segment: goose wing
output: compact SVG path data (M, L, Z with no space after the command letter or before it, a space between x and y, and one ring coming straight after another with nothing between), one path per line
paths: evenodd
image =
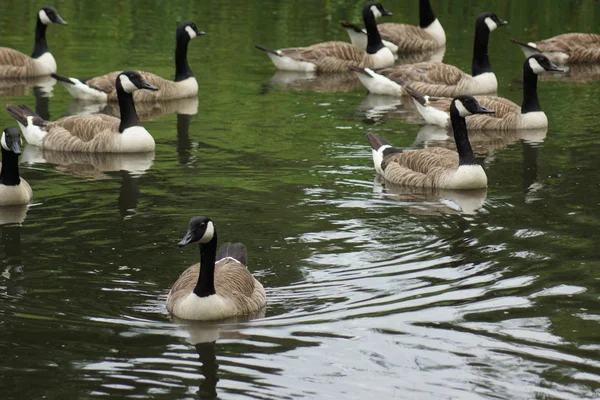
M421 83L442 85L451 86L459 84L461 80L470 76L458 68L454 66L438 62L422 62L414 64L396 66L379 70L377 72L391 79L396 79L403 78L409 80L414 87L416 83Z
M114 147L119 131L120 120L114 117L100 114L95 115L75 116L64 117L54 122L49 122L44 129L48 132L44 139L44 147L53 150L63 150L87 152L90 151L105 151Z
M24 77L28 76L27 71L34 68L35 64L32 58L14 49L4 47L0 47L0 78L7 77Z
M385 179L393 183L406 186L430 187L435 186L435 182L441 178L444 174L457 169L459 165L458 158L458 153L447 149L436 147L424 149L395 153L384 158L382 165Z
M595 34L575 33L566 33L544 40L537 42L536 45L539 50L545 52L551 52L556 51L569 53L572 48L593 46L597 47L600 46L600 35Z
M251 297L254 291L256 281L246 266L231 258L225 258L217 262L215 266L215 276L214 280L216 293L225 297Z
M279 50L282 54L299 61L303 61L312 63L316 65L318 70L322 72L328 72L347 71L350 66L369 67L369 59L368 55L364 50L345 42L340 42L334 41L332 42L325 42L302 48L290 48Z
M466 119L468 130L503 130L516 128L519 125L517 120L521 114L521 107L515 103L507 99L495 96L476 96L477 101L482 105L487 108L495 110L495 114L479 114L471 116Z
M435 41L431 35L421 28L413 25L390 23L378 24L378 29L382 38L387 40L397 45L398 47L398 53L409 52L420 52L433 50L439 48L439 43Z
M183 298L191 293L196 285L199 275L200 263L193 265L186 269L172 286L167 298L167 308L169 312L173 312L174 306Z

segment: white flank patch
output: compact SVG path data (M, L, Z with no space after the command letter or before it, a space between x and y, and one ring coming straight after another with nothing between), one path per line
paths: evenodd
M483 168L479 165L463 165L453 172L450 178L444 186L444 188L453 189L470 189L483 188L487 186L487 177Z
M214 225L212 221L208 221L206 229L204 234L202 237L198 242L201 243L207 243L211 241L213 239L214 235Z
M470 111L465 108L463 104L460 100L455 100L454 102L455 106L459 112L459 115L462 117L466 117L472 115L473 115Z
M472 77L472 78L468 88L465 92L471 95L480 95L493 93L497 91L498 85L496 75L492 72L488 72Z
M434 107L420 104L417 100L413 99L413 101L419 113L425 120L429 124L438 126L443 127L448 127L449 125L450 118L449 114ZM427 98L429 96L424 96Z
M177 86L177 97L182 98L190 97L198 95L198 83L195 77L190 77L174 84Z
M542 111L532 112L521 114L518 127L520 129L542 129L548 127L548 120L546 114Z
M370 7L370 9L376 20L382 17L382 13L379 10L375 5L374 5Z
M370 55L374 63L373 68L384 68L393 66L395 62L395 57L391 50L385 46L380 49L374 54Z
M117 148L114 152L130 153L143 152L150 152L155 150L155 141L148 131L143 126L134 126L126 129L120 134L117 133L118 137Z
M90 87L86 84L75 78L68 78L74 84L70 84L63 82L61 82L74 99L85 100L101 101L106 102L107 98L107 94L101 91L94 89Z
M345 27L345 29L349 37L352 44L353 45L361 49L366 50L368 43L368 37L365 30L361 32L356 32L353 28L349 27Z
M372 76L368 77L361 73L355 72L356 75L364 86L367 88L370 93L374 94L396 96L402 96L402 86L395 82L382 75L378 74L368 68L364 70Z
M217 294L212 295L205 297L200 297L192 292L174 307L173 312L174 315L180 318L192 320L215 320L222 319L236 315L237 311L233 304Z
M398 48L398 46L391 42L382 39L382 41L383 45L391 51L394 55L394 60L398 59L397 58ZM365 48L366 50L366 45Z
M26 139L28 143L37 146L43 147L43 140L47 132L43 131L39 126L34 125L32 121L33 117L28 115L27 120L27 126L23 126L22 124L18 122L22 132Z
M44 9L40 10L38 15L40 19L40 20L44 25L48 25L52 23L51 19L48 16Z
M5 133L3 130L2 135L0 141L1 145L4 150L10 151L10 150L6 142Z
M36 64L36 69L39 74L48 75L57 72L57 66L56 62L54 58L50 52L47 52L38 57L33 59Z
M372 151L374 166L376 170L379 174L383 175L384 173L381 167L383 160L383 151L388 148L389 148L393 147L389 145L382 145L378 150L372 149Z
M442 46L446 44L446 38L445 31L442 26L438 19L436 18L434 22L433 22L427 27L423 29L431 36Z
M487 25L490 32L494 31L499 26L489 17L488 16L485 20L486 25Z
M539 63L535 58L530 58L529 61L529 65L532 70L535 74L539 74L545 71L545 70Z
M294 71L309 72L313 72L317 70L317 66L315 64L305 61L299 61L292 58L284 55L280 50L276 52L281 55L277 56L275 54L267 53L267 54L277 69L284 71Z
M197 35L195 31L189 26L185 26L187 27L185 29L188 34L191 40L197 37Z
M138 90L138 87L132 83L130 79L126 75L120 74L119 77L122 86L125 92L129 93L133 93L134 91Z

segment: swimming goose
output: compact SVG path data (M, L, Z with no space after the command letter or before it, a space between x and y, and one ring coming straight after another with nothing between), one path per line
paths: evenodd
M385 15L393 15L378 2L368 2L363 9L363 18L368 34L368 43L366 52L348 43L335 41L316 44L308 47L274 50L258 45L256 47L267 54L278 69L290 71L319 72L347 72L349 66L355 65L365 68L384 68L394 64L394 56L390 50L383 45L381 38L377 29L376 18Z
M419 0L419 6L420 22L418 27L412 25L392 23L379 24L378 29L385 45L395 53L407 53L432 51L446 45L446 37L444 29L434 13L429 0ZM341 24L346 30L353 45L363 49L367 48L367 38L366 31L361 29L350 23L345 22Z
M445 189L471 189L487 187L487 177L482 167L476 163L475 157L469 141L465 117L476 114L491 113L495 112L482 106L471 96L458 96L453 100L451 108L451 117L458 153L444 148L432 147L418 150L404 151L400 149L393 148L387 141L372 133L367 134L367 138L372 148L374 165L376 170L385 180L398 185L424 187L433 187Z
M519 45L527 57L532 55L541 53L547 56L552 62L562 65L567 64L590 63L600 62L600 35L595 34L575 33L567 33L537 42L531 42L527 43L512 39L513 42Z
M187 61L188 43L193 39L206 33L198 30L194 22L181 22L176 29L175 74L175 81L167 80L149 72L139 71L143 78L159 89L151 92L147 91L135 92L134 96L135 102L151 102L192 97L198 95L198 84ZM104 102L117 102L118 98L115 81L121 71L115 71L105 75L85 80L65 77L57 74L51 75L56 79L61 82L73 97L80 100L90 100Z
M12 105L7 106L8 111L17 121L28 143L46 149L53 150L83 152L128 153L153 151L155 147L154 139L141 124L136 112L132 93L139 89L158 90L155 86L143 79L137 71L125 71L118 75L116 84L119 101L121 119L105 115L84 115L63 117L53 122L45 121L25 105L18 106Z
M56 72L57 68L56 62L49 50L46 41L46 29L49 24L56 23L63 25L68 25L53 7L43 7L38 13L36 26L34 50L31 57L11 48L0 47L0 78L21 78L48 75Z
M518 129L540 129L548 127L548 120L540 106L537 91L538 74L547 71L563 72L564 71L549 61L547 57L541 54L530 56L523 64L523 99L522 107L505 98L494 96L475 96L476 100L485 107L497 111L492 115L477 115L467 119L467 128L475 130L499 130L504 131ZM452 98L432 98L423 95L409 86L405 86L406 91L412 98L419 112L427 123L444 127L450 127L450 111Z
M488 50L489 34L499 26L506 25L507 22L499 19L496 14L487 12L479 15L475 24L475 34L471 76L456 67L438 62L425 62L409 65L400 65L376 71L366 68L359 71L355 69L357 76L371 93L386 95L400 95L402 91L402 80L408 80L413 88L427 95L435 96L452 97L463 94L485 94L497 91L497 80L489 61Z
M19 130L15 128L6 128L2 133L0 141L2 149L2 163L0 171L0 206L25 205L29 203L32 198L32 190L29 184L19 176L18 158L21 153L21 138Z
M249 314L266 306L266 294L262 284L255 279L247 268L247 254L245 246L240 243L226 243L222 245L217 254L217 232L214 224L208 217L195 217L190 220L188 231L178 245L182 247L191 243L198 243L200 248L200 263L187 268L173 285L167 297L167 310L176 317L192 320L214 320Z

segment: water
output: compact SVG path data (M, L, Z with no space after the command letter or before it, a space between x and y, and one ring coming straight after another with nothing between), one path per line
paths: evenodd
M191 19L208 34L191 42L189 60L201 87L198 101L139 111L157 142L156 154L144 158L62 157L26 147L21 172L35 190L32 207L0 214L2 221L25 219L21 226L3 226L0 238L0 397L4 399L124 397L167 399L199 398L314 399L575 399L600 397L600 251L598 247L600 189L597 180L599 85L595 82L547 80L539 84L541 103L550 120L550 130L526 137L482 138L474 145L490 179L488 190L464 193L384 188L375 175L364 132L377 132L399 147L441 145L438 132L419 127L412 106L371 96L352 78L285 83L294 77L277 74L267 57L252 47L257 43L277 48L346 38L337 21L360 20L361 2L311 0L302 2L246 1L148 3L142 1L86 3L65 0L53 3L70 26L50 26L47 40L62 73L86 78L121 68L142 68L170 78L176 21ZM208 215L215 221L221 239L243 241L249 249L250 268L267 289L269 304L265 315L251 321L187 324L170 321L164 302L171 284L187 266L198 261L196 249L175 247L193 215ZM485 1L470 4L441 0L432 2L449 36L445 60L469 70L473 20L480 11L492 10L511 24L492 33L490 53L500 83L499 94L519 102L522 54L507 38L542 38L568 31L595 32L600 20L600 5L593 2ZM39 3L7 1L0 3L0 43L30 53L33 46L33 21ZM48 99L40 90L22 87L2 89L3 104L24 103L54 119L81 109L58 83ZM418 2L387 1L383 5L394 12L393 21L418 21ZM0 127L15 125L3 111Z

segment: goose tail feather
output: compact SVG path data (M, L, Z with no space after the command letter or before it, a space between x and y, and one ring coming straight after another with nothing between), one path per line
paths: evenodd
M44 120L27 106L25 105L8 105L6 108L9 114L19 123L23 126L28 126L28 117L32 117L32 123L37 126L41 126L44 125Z
M51 76L58 81L62 83L71 84L69 85L74 85L74 83L70 78L54 73L52 73Z
M281 56L281 54L275 50L265 47L261 45L255 45L256 48L264 52L278 56L282 57Z
M522 49L537 53L541 53L540 50L533 46L529 43L524 42L513 38L511 38L510 41L520 46Z
M346 22L341 22L342 27L353 30L357 33L363 33L363 29L358 26L352 23L348 22L344 21Z
M380 149L383 146L391 146L389 142L386 140L375 134L371 133L366 133L366 137L372 149L376 151Z
M235 243L227 242L220 246L217 255L216 259L219 260L226 258L232 258L238 261L244 265L247 265L247 251L246 246L242 243Z

